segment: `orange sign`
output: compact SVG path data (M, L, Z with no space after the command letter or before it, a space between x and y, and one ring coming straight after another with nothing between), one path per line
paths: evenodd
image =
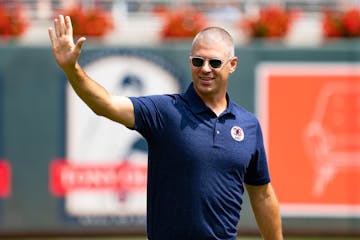
M281 205L283 214L294 215L314 214L319 215L345 215L360 216L360 66L348 64L334 64L263 64L258 68L257 86L258 114L263 127L265 143L267 150L272 181Z

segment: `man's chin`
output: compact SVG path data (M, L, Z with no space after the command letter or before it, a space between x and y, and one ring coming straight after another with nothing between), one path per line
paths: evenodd
M201 95L208 95L213 93L214 89L212 85L208 84L197 84L196 86L195 84L195 89L198 94Z

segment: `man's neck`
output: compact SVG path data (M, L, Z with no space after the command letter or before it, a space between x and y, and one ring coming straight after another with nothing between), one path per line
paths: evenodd
M208 97L200 96L200 97L203 101L207 107L208 107L218 116L227 108L228 102L227 104L226 94L222 96L215 96Z

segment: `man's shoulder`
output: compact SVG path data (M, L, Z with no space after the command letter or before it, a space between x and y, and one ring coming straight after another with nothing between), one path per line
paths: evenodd
M257 120L257 116L252 112L251 112L243 106L240 105L234 102L232 102L232 111L235 115L245 117L250 119Z
M156 94L140 96L132 96L129 98L134 99L146 99L158 101L168 101L174 99L175 99L181 94L175 93L165 93L163 94Z
M142 105L153 105L157 107L157 108L161 108L163 106L172 105L177 101L178 101L180 94L175 93L173 94L158 94L142 96L134 97L130 97L130 98L134 104L135 103Z

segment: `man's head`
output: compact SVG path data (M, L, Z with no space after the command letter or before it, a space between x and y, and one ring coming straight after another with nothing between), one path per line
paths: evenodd
M192 47L193 49L195 44L200 41L204 41L206 43L211 44L209 43L223 44L226 51L228 51L229 57L230 57L234 56L235 52L235 48L233 39L231 35L224 29L219 27L209 27L200 31L194 38L192 43Z
M203 98L220 98L225 97L229 75L235 71L237 63L237 57L234 56L234 42L230 34L224 29L217 27L210 27L205 29L204 29L197 34L194 39L192 45L190 60L190 64L194 86L198 94Z

